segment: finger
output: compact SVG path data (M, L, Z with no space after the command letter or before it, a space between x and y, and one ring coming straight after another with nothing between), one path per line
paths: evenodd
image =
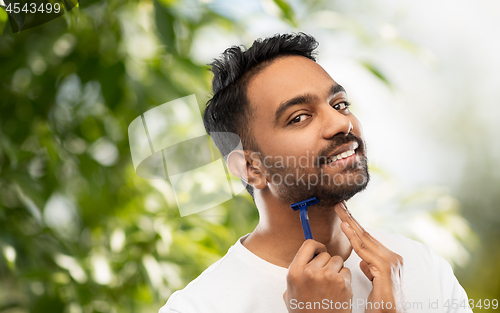
M335 210L343 222L346 222L359 234L366 232L362 226L356 221L348 209L345 203L345 201L342 201L335 206Z
M334 273L339 273L342 268L343 268L344 264L344 260L340 256L336 255L336 256L331 257L325 267L332 271Z
M339 274L343 276L346 281L349 285L351 282L351 273L349 268L345 267L344 267L340 270Z
M308 266L312 266L317 268L321 268L325 266L329 261L331 257L331 255L327 252L322 252L320 253L308 263Z
M367 236L363 237L364 233L366 233L366 232L359 224L355 222L352 216L349 212L346 206L344 206L343 201L335 205L335 210L337 214L343 222L347 223L350 227L358 236L361 241L365 240L367 242L362 242L366 245L373 249L376 249L377 247L376 243L371 240Z
M372 275L368 265L364 260L362 260L359 265L361 270L370 281L373 281L374 276Z
M326 246L321 243L316 241L312 239L308 239L302 244L290 265L289 269L293 266L304 266L309 263L315 254L319 254L327 251Z
M341 228L344 233L350 242L353 248L360 258L364 260L368 264L377 263L380 259L368 246L362 242L355 231L351 228L347 222L341 222Z
M348 211L346 206L341 202L335 206L335 210L343 222L346 222L356 233L359 238L363 243L365 245L373 251L381 253L385 253L386 251L380 248L378 244L374 242L367 232L358 224L360 223L355 222L352 216Z
M364 243L364 239L373 241L378 247L378 249L372 247L371 249L379 256L382 258L383 257L394 257L400 258L400 256L396 254L391 250L381 243L361 226L357 220L349 212L344 202L344 207L345 207L347 212L348 212L351 219L358 227L360 230L362 235L357 237L359 237Z
M359 229L361 234L362 234L371 240L381 248L387 252L392 254L392 251L390 250L381 243L361 226L361 225L357 220L350 212L347 207L346 201L342 201L341 204L347 213L348 216L352 221Z

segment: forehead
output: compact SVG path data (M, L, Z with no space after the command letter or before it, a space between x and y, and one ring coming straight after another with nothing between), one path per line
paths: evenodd
M250 106L256 117L270 121L274 118L274 114L279 105L285 101L302 94L314 94L320 97L327 97L332 86L336 84L327 72L317 63L305 57L299 56L286 56L273 61L272 63L256 74L249 82L247 88L247 96Z

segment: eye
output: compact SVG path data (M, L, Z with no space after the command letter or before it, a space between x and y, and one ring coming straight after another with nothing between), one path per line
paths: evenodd
M308 116L309 118L309 115L305 114L302 114L298 115L292 119L289 123L290 124L298 123L303 121L307 119Z
M347 101L342 101L344 102L340 102L334 105L333 106L334 109L338 110L342 110L347 109L350 105L351 104Z

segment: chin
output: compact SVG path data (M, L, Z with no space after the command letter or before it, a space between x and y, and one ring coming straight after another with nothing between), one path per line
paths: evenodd
M281 186L278 190L277 194L281 201L290 204L316 196L320 202L321 206L332 206L344 200L348 200L358 193L364 190L367 186L370 179L369 172L366 170L357 174L359 178L357 182L353 180L347 180L343 183L338 183L336 184L330 181L325 182L321 185L309 186L300 186L296 185L290 186Z

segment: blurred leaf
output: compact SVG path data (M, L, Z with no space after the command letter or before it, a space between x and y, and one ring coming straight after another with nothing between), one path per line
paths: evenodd
M162 40L165 44L169 52L174 53L176 52L176 36L174 28L174 25L176 21L175 17L171 14L170 9L163 4L156 0L154 1L155 15L155 20L157 29L160 35Z
M295 15L295 13L291 5L285 0L273 0L273 1L280 9L283 15L283 16L292 26L297 27L298 25Z
M391 84L385 75L373 64L367 61L363 61L359 63L379 79L386 85L390 88L392 88L392 86Z
M18 33L22 30L25 23L26 17L26 13L21 10L20 10L16 14L14 7L14 3L19 5L23 4L18 2L6 0L4 1L5 5L5 8L3 7L6 11L9 6L10 4L10 12L7 12L12 30L12 32L17 33Z

